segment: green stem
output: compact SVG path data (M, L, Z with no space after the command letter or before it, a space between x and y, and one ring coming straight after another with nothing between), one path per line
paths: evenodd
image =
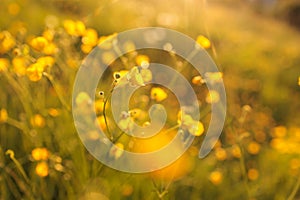
M295 197L299 189L300 185L300 176L299 176L295 185L291 193L287 199L288 200L293 200Z
M59 86L55 81L53 78L53 76L52 76L46 72L43 72L43 75L49 80L56 92L60 101L65 108L69 111L71 110L69 105L63 97L63 94L60 87Z
M10 159L14 162L17 168L20 172L23 177L27 183L30 183L30 181L24 170L22 166L16 158L15 159L14 153L13 151L9 149L9 150L6 151L6 155L9 155Z

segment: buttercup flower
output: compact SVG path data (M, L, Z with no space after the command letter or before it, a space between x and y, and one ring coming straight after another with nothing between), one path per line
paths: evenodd
M48 176L49 172L49 168L47 163L45 162L41 162L39 163L38 163L35 169L36 174L41 177L45 177Z
M63 23L63 25L66 31L69 35L76 36L82 36L85 32L86 28L83 22L80 21L66 20Z
M99 46L103 49L108 49L112 48L112 41L116 38L117 34L118 33L113 33L113 34L106 36L101 36L98 41L98 46Z
M138 55L135 60L138 66L141 66L143 68L148 68L149 66L149 62L150 60L148 56L144 55Z
M136 66L132 68L127 74L127 79L130 85L134 87L135 86L144 86L145 84L141 74L139 71L138 66L137 68Z
M160 102L164 100L169 96L167 94L162 88L158 87L153 87L151 90L150 94L151 98L152 99L153 99L158 102Z
M210 174L209 179L214 185L218 185L222 182L223 176L221 172L219 171L214 171Z
M207 94L206 98L206 102L212 104L210 103L215 103L219 101L220 99L219 93L218 92L214 90L210 90Z
M48 40L45 38L40 36L40 37L33 38L30 42L30 46L37 51L42 52L44 49L48 44Z
M32 126L37 127L43 128L45 125L45 121L44 117L39 114L34 115L31 119L31 122Z
M8 118L7 110L3 108L0 110L0 123L6 122Z
M250 169L249 169L247 174L249 179L249 180L253 181L258 179L259 175L259 173L256 169L252 168Z
M179 125L180 125L182 129L188 130L188 132L192 135L197 136L201 136L204 132L204 127L202 123L193 119L190 115L184 114L183 115L182 111L179 111L178 115L178 119L177 121Z
M198 44L205 49L207 49L211 47L211 43L209 39L202 35L199 35L196 40L197 44Z
M28 59L22 56L17 57L13 58L12 63L14 72L19 76L23 76L26 75L26 68L28 64Z
M36 148L32 150L31 155L33 159L37 161L44 160L48 160L50 155L49 151L45 148Z
M39 81L42 77L43 74L42 74L44 70L44 66L40 63L35 63L31 65L27 68L26 72L29 79L34 82Z
M8 31L3 31L1 32L0 33L0 54L4 54L12 49L15 45L15 40L12 36Z

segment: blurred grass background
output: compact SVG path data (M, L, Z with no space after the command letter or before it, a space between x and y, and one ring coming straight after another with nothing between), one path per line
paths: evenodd
M35 127L27 134L8 123L0 123L0 199L159 199L162 192L169 191L160 199L299 199L300 169L299 145L300 141L300 88L298 84L300 73L300 41L299 4L297 0L258 1L226 0L199 1L195 0L173 1L103 0L99 1L89 0L82 1L76 0L2 0L0 8L0 31L8 30L14 35L23 30L29 37L41 35L48 23L62 27L64 19L81 20L89 27L95 28L100 36L135 28L149 26L160 26L178 30L194 38L201 34L207 36L214 46L208 51L224 75L224 79L228 101L227 122L221 139L214 151L206 158L200 161L195 155L190 158L195 164L192 171L180 179L172 182L157 179L153 180L146 174L139 175L122 173L103 166L89 154L79 140L69 111L61 107L60 101L47 80L42 80L39 84L31 83L25 78L19 81L30 91L32 101L24 99L25 104L30 104L32 114L27 114L19 104L22 100L14 90L10 81L0 72L0 108L5 108L10 118L26 122L35 113L39 113L46 119L44 127ZM67 95L71 93L76 70L85 54L74 54L70 53L77 62L77 67L60 66L53 70L58 82ZM50 169L48 177L39 177L35 170L37 163L32 157L32 150L38 147L44 147L51 153L50 160L46 162ZM30 180L26 180L10 156L5 154L8 149L12 150ZM248 115L244 125L240 126L238 121L242 114L244 105L250 105L252 110ZM48 114L49 108L55 108L61 113L56 118ZM5 59L13 55L0 55ZM234 149L238 145L241 155ZM64 54L65 48L57 57ZM198 150L190 149L191 154ZM73 49L81 51L76 45Z

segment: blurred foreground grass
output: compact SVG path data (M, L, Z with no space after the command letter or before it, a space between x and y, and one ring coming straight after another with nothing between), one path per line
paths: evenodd
M203 2L189 1L163 3L155 0L147 2L135 1L58 1L14 1L4 0L0 8L0 109L0 199L202 199L295 199L300 198L298 191L300 183L300 120L300 89L298 81L300 74L300 35L298 31L283 23L253 12L244 4L232 1L225 3L209 2L204 6ZM205 133L197 138L184 161L179 161L166 170L150 174L130 174L119 172L102 165L88 153L80 141L74 127L70 107L73 83L78 67L88 52L109 34L143 26L162 26L183 32L195 39L201 34L209 38L212 44L207 49L223 73L228 101L227 120L220 140L207 158L201 160L197 159L197 152ZM207 94L204 86L195 85L204 105L210 105L204 99ZM158 148L165 139L157 138L148 148ZM143 53L139 52L131 58L133 63L140 64L137 58ZM101 105L98 101L99 121L103 125ZM209 123L209 115L202 120L205 131ZM124 68L117 67L110 70L109 75ZM147 55L149 59L163 62L162 59ZM192 83L194 73L188 71ZM151 87L147 89L149 99ZM107 78L107 84L111 79Z

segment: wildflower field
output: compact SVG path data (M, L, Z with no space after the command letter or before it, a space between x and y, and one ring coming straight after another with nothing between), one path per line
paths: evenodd
M272 200L287 200L300 199L300 29L272 14L271 5L260 5L240 0L185 0L179 1L98 0L1 0L0 10L0 200L13 199L78 199L94 200L119 199L161 199ZM129 40L121 44L116 41L123 31L144 27L161 27L179 31L196 41L195 49L206 51L219 70L199 74L191 64L177 54L171 43L166 43L161 51L153 49L138 49L136 42ZM96 159L86 146L86 142L96 149L98 144L110 142L114 145L104 154L107 160L122 163L125 152L143 153L156 152L172 141L177 134L185 145L191 136L195 138L187 149L174 163L161 169L145 173L129 173L114 169ZM222 95L208 88L207 84L216 85L223 83L226 91L226 116L223 129L211 152L203 158L198 158L199 150L204 142L212 119L212 106L222 100ZM84 66L96 47L105 51L98 59L108 66L93 95L74 89L77 74L81 66ZM125 85L139 87L131 96L128 103L116 120L113 113L112 95ZM188 92L176 78L151 69L151 63L161 63L179 72L196 94L197 104L187 97ZM137 126L145 128L159 122L162 115L160 107L164 108L167 116L164 126L157 134L146 139L135 137ZM73 119L77 112L86 115L95 114L95 118L85 118L90 127L83 127ZM157 165L170 157L162 155L148 163L132 162L132 166ZM151 82L156 77L160 80L170 80L173 90ZM171 147L169 154L176 154L183 149L180 145ZM191 105L181 108L178 97L186 100ZM120 94L117 105L126 103ZM154 118L147 113L155 104L157 109L152 109ZM99 129L105 133L105 139L98 133ZM125 49L128 53L121 55L121 49ZM91 80L84 80L82 88ZM83 135L78 134L78 130L84 131ZM120 56L114 60L114 55Z

